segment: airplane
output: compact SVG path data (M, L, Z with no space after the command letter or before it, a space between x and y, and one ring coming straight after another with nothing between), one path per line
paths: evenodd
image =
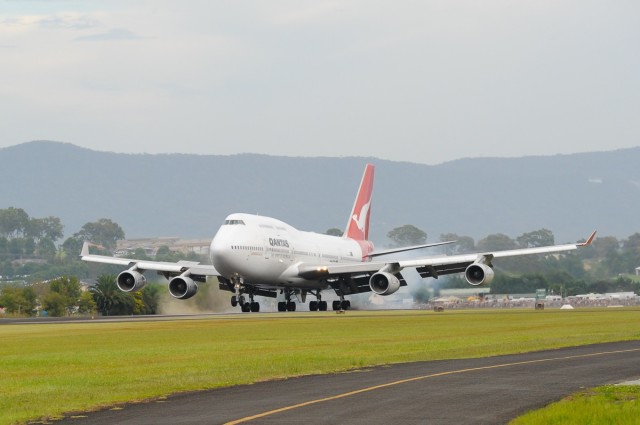
M339 299L332 303L333 311L347 310L352 306L346 296L367 292L384 296L391 295L407 284L402 273L404 269L415 268L422 278L437 278L446 274L462 273L469 284L475 286L491 283L494 277L493 264L495 259L524 255L556 253L573 250L590 245L595 237L595 230L585 242L580 243L467 254L434 256L412 259L378 259L397 253L452 243L456 241L450 241L377 251L368 239L375 165L367 163L343 237L298 230L285 222L269 217L240 213L229 214L209 245L211 265L188 261L160 262L89 254L89 241L83 244L81 257L83 261L120 265L127 268L116 277L117 288L125 292L139 291L147 284L144 272L155 271L169 279L168 288L171 295L178 299L189 299L197 293L199 282L206 282L208 275L218 278L220 289L232 292L231 303L232 307L240 306L242 312L260 312L260 304L254 297L277 298L279 293L286 299L277 303L278 311L296 311L296 298L305 304L307 295L315 297L308 305L310 311L327 311L328 305L322 298L322 291L333 290Z

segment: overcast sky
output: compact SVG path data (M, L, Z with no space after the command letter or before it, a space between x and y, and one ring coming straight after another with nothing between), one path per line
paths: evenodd
M0 0L0 148L34 140L57 140L103 151L162 153L234 154L246 152L293 156L366 156L433 164L464 157L543 155L615 149L640 145L640 4L637 0L601 1L418 0L412 1L338 0L334 1L274 0L185 1L52 1Z

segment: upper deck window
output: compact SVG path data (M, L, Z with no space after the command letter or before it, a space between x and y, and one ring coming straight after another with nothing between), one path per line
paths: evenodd
M227 225L245 225L244 221L242 220L225 220L224 224Z

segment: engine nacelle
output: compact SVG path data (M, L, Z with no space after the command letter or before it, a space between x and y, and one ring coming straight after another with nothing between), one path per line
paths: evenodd
M146 278L142 274L137 271L133 270L126 270L117 275L116 283L119 289L124 292L133 292L141 290L147 283Z
M485 264L474 263L468 266L465 271L465 277L468 283L474 286L477 286L490 283L494 277L494 273L493 269L489 266Z
M168 287L170 294L174 297L178 299L188 299L192 297L197 293L198 287L194 280L188 277L184 276L176 276L169 281Z
M373 292L379 295L389 295L395 293L400 287L400 281L393 275L389 273L385 272L377 272L371 276L370 281L370 287Z

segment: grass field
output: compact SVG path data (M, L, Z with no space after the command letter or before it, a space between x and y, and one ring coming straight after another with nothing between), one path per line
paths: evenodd
M423 360L475 357L514 353L592 343L640 339L640 308L561 311L500 310L431 312L417 311L322 313L233 315L196 320L10 325L0 325L2 355L0 359L0 424L14 423L41 417L53 417L67 411L91 409L120 402L158 397L179 391L196 390L306 374L333 372L372 365Z
M532 411L510 422L509 425L536 425L540 424L551 425L637 425L640 420L640 386L605 386L579 392L539 410Z

